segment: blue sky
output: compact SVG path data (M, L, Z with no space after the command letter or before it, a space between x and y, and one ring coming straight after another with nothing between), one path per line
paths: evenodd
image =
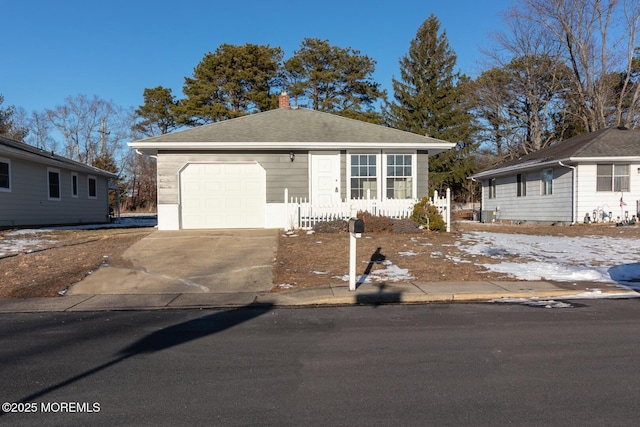
M473 77L479 73L477 62L482 58L479 48L491 45L490 34L501 27L500 13L509 7L511 0L400 0L382 1L324 0L319 2L250 0L231 2L195 0L174 1L164 0L116 0L104 1L82 0L4 0L1 7L3 16L0 73L0 93L6 98L2 106L14 105L30 112L62 105L67 96L96 95L123 107L136 107L143 103L143 89L161 85L172 89L175 96L181 98L184 77L192 75L193 69L207 52L213 52L223 43L241 45L246 43L265 44L284 49L285 58L291 57L305 37L327 39L332 45L357 49L377 62L374 79L391 93L391 78L399 76L398 58L406 54L418 28L431 13L437 16L458 59L458 70Z

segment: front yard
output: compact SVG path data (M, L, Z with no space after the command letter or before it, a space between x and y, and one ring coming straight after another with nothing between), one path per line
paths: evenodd
M450 233L422 232L396 234L392 233L366 233L357 243L358 264L357 271L359 278L376 282L420 281L548 280L555 281L559 277L570 286L572 280L602 282L610 279L607 272L612 267L640 261L640 226L617 227L613 225L540 226L530 225L482 224L471 222L457 222ZM104 265L124 265L123 252L137 241L153 232L153 228L81 230L63 230L21 233L0 230L0 297L57 297L69 286ZM293 237L281 232L274 264L274 291L304 288L348 281L349 234L344 232L308 234L298 230Z
M358 274L360 279L378 282L409 281L421 282L442 281L528 280L544 280L564 283L568 286L575 282L610 282L609 269L616 266L627 265L640 261L640 226L617 227L613 224L601 224L565 226L491 224L471 222L456 222L451 233L421 232L409 234L375 233L364 235L357 243ZM313 233L297 232L294 237L281 236L274 271L274 290L311 287L348 280L349 233ZM362 276L365 270L370 273Z

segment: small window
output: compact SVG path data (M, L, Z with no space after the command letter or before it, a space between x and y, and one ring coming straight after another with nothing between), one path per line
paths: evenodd
M488 198L491 199L495 198L496 196L496 180L495 178L491 178L488 182Z
M97 179L94 177L90 176L89 178L88 176L88 194L89 198L93 199L97 198Z
M0 159L0 191L8 192L11 191L11 165L9 159Z
M76 173L72 173L71 178L71 191L72 197L77 198L78 196L78 174Z
M541 195L553 195L553 169L545 169L541 171Z
M387 155L387 161L386 190L388 199L412 199L413 193L412 155L400 155L394 154L392 155Z
M621 192L628 192L630 187L629 183L630 181L630 168L628 164L624 165L606 164L597 164L597 176L596 191Z
M60 185L60 171L57 169L48 168L48 196L49 200L61 200Z
M370 197L373 199L377 198L377 174L376 155L372 154L355 154L350 156L351 160L351 199L357 199L366 198L367 196L368 190L370 190Z
M517 197L522 197L526 196L526 175L524 174L517 174Z

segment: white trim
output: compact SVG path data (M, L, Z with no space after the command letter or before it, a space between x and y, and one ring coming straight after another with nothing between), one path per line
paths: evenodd
M469 177L472 179L482 180L491 177L504 175L508 175L512 172L517 171L536 170L545 168L550 166L552 167L560 162L565 164L572 163L580 164L591 163L636 163L640 162L640 156L624 156L616 157L609 156L605 157L573 157L550 160L546 160L538 159L526 161L521 163L504 167L500 167L484 171Z
M128 145L138 151L151 155L157 154L158 150L219 150L223 151L246 150L329 150L426 150L431 154L437 154L455 147L454 143L441 142L443 143L415 142L397 143L375 142L264 142L257 143L253 142L163 142L129 142Z
M417 199L417 151L405 150L384 150L382 154L383 179L382 180L382 194L384 199L387 200L387 155L411 155L411 165L412 193L412 197L409 199ZM398 199L390 199L393 200L400 200Z
M92 175L88 175L87 178L87 195L89 199L97 199L98 197L98 182L97 177ZM91 187L90 183L91 179L95 181L95 192L96 192L95 196L91 196Z
M367 150L359 150L347 151L346 156L345 163L347 171L346 172L346 178L347 182L345 200L353 200L351 196L351 177L352 179L351 170L351 155L376 155L376 192L377 196L372 198L381 200L382 184L382 180L381 159L382 155L380 150L373 150L369 149Z
M78 198L79 188L79 180L78 173L76 172L71 172L71 197L74 198ZM74 192L74 177L76 186L75 191L76 189L75 195Z
M387 155L411 155L412 167L412 195L411 199L417 198L417 175L418 171L417 158L417 150L397 149L390 149L381 151L371 150L357 150L347 151L346 166L347 193L346 198L351 201L351 155L376 155L376 185L377 199L382 200L402 200L400 199L388 199L387 196Z
M180 230L180 223L179 204L157 204L158 218L158 230Z
M47 197L49 201L61 201L62 197L62 189L61 174L60 169L55 168L47 167ZM58 175L58 197L51 197L51 190L50 173L54 173Z
M5 163L8 165L8 172L9 186L7 187L0 187L0 192L11 192L12 190L12 171L11 160L7 158L0 157L0 162Z

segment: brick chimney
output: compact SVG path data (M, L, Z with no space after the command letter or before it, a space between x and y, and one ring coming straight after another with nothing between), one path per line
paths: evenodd
M279 95L278 100L278 108L287 108L290 106L289 97L286 91L284 91Z

